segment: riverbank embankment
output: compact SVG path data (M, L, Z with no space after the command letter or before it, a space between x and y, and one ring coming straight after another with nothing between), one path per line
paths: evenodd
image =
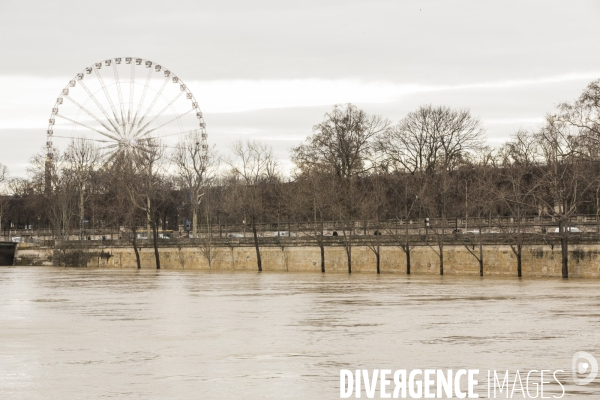
M159 250L162 269L189 269L223 271L253 271L257 270L256 251L250 242L230 241L210 245L187 243L161 243ZM321 272L321 252L317 245L311 246L288 239L262 245L260 249L263 271ZM550 243L524 245L522 252L522 277L561 277L561 245ZM88 246L85 251L89 252L88 267L111 268L137 268L135 253L130 245L109 243L102 245ZM475 255L479 256L479 249L476 243L450 243L444 245L444 273L451 275L479 275L479 263ZM569 250L569 276L576 278L600 278L600 243L571 243ZM482 247L484 275L517 276L517 258L510 245L485 243ZM417 243L411 249L411 274L439 274L439 248L433 243ZM379 247L381 273L406 274L406 255L400 246L385 243ZM352 271L360 273L376 273L376 247L371 243L356 242L352 246ZM347 247L342 239L325 245L325 272L330 273L346 273L348 269ZM55 249L44 247L20 246L16 256L16 263L23 265L51 265ZM155 254L149 242L139 247L141 269L155 268Z

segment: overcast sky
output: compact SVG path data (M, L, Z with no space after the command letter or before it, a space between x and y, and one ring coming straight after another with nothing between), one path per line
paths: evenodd
M288 148L302 141L335 103L353 102L370 113L380 114L395 121L425 103L469 109L484 122L490 143L502 143L518 128L535 128L557 103L574 99L589 81L600 78L600 23L600 1L431 1L335 0L305 1L122 1L48 1L0 0L0 162L8 166L12 175L23 175L30 156L44 146L47 121L57 95L72 77L88 65L109 58L131 56L152 60L170 69L187 82L203 110L210 141L227 153L227 143L241 137L268 141L281 159L288 159Z

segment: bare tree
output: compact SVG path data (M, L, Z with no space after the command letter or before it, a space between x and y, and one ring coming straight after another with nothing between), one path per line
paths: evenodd
M360 212L363 222L363 232L359 237L366 247L371 250L375 257L376 274L380 274L381 270L381 254L383 223L384 217L387 210L386 192L388 186L382 170L375 168L370 176L364 179L360 186L361 195L359 200L360 204Z
M219 163L219 159L214 146L208 149L208 145L203 144L200 134L195 131L190 133L181 141L177 145L171 157L173 163L176 168L179 185L182 189L188 191L192 215L192 225L191 229L193 238L197 238L198 214L198 210L205 188L213 184Z
M549 115L546 124L538 133L536 137L542 151L544 163L544 168L540 169L541 176L537 177L539 189L536 193L536 199L546 213L558 219L562 258L562 278L568 278L568 247L570 232L570 218L577 213L578 208L584 200L584 194L592 187L596 187L598 183L598 174L589 174L593 167L593 163L581 156L582 152L579 130Z
M600 79L590 82L583 91L578 99L571 103L566 102L559 104L557 112L551 117L557 122L561 122L571 126L577 129L582 137L594 145L596 152L600 147Z
M388 121L377 115L370 115L350 103L343 108L337 104L330 113L325 114L323 122L313 127L313 134L307 138L307 142L292 149L292 160L303 173L314 171L332 174L338 180L333 184L339 189L335 191L335 204L333 208L342 224L343 239L348 261L348 273L352 271L352 238L354 227L354 222L357 216L354 188L354 179L370 170L374 165L370 158L374 155L374 138L387 129L389 125Z
M483 143L484 130L479 119L472 116L468 110L454 110L447 107L435 107L431 105L425 105L410 113L391 129L384 130L378 135L376 147L378 151L382 153L387 163L395 169L412 173L423 172L430 173L440 169L452 169L461 164L468 155L479 147Z
M209 270L213 269L212 268L212 263L215 259L217 255L215 248L212 243L212 239L210 237L206 237L200 244L200 252L202 255L206 260L207 261Z
M464 245L467 250L477 261L479 265L479 275L484 276L483 229L483 224L486 215L489 216L496 207L496 199L494 195L495 176L497 171L495 167L495 159L493 150L484 147L470 165L465 165L461 171L461 175L458 181L464 183L465 191L464 203L465 223L468 223L468 216L475 217L477 231L475 244L473 243L472 236L465 232L466 236L462 235L466 242ZM477 245L477 251L474 250Z
M262 271L262 264L258 238L257 225L264 212L263 193L266 184L275 182L279 180L279 173L277 163L273 156L271 148L259 141L235 141L231 146L234 159L226 162L230 167L231 180L234 184L233 188L239 192L237 198L245 216L249 221L252 231L256 253L258 272Z
M393 201L389 211L396 221L404 226L398 230L398 226L391 228L389 226L385 233L394 237L398 247L405 253L406 271L407 275L411 275L411 252L415 245L411 239L413 235L414 227L412 227L412 221L417 215L419 200L424 197L426 187L422 182L425 175L415 175L396 171L393 175L395 179L391 181L389 188Z
M324 222L331 203L332 194L329 175L318 171L310 171L296 177L294 188L294 192L289 194L292 202L298 206L297 214L301 216L305 221L311 221L311 223L306 225L303 233L305 236L315 240L320 250L320 258L321 272L325 273L325 253Z
M148 144L138 148L132 153L134 156L132 162L128 162L128 160L123 160L125 171L127 171L126 189L132 204L137 208L145 213L148 225L147 230L148 241L152 236L155 258L155 264L157 269L161 269L160 257L158 247L158 230L160 215L158 211L160 206L165 199L165 194L168 190L170 184L161 176L165 169L164 145L153 141L148 141Z
M454 110L447 107L435 107L431 105L425 105L410 113L392 128L383 131L377 136L376 148L388 169L411 174L420 178L421 188L428 192L422 199L421 203L427 211L428 216L441 216L441 222L427 230L436 237L437 249L431 247L438 254L440 265L440 274L443 275L443 250L446 231L450 193L453 189L454 177L450 174L466 162L472 154L480 148L483 141L484 132L480 120L470 114L469 110Z
M138 247L137 236L137 228L134 221L129 222L130 230L130 234L127 235L130 242L133 248L136 259L136 265L138 269L141 269L141 259L139 251L141 249ZM126 221L129 219L127 218L124 220ZM129 214L128 217L130 216Z
M347 104L344 108L337 104L330 113L326 113L323 122L313 127L313 134L307 138L307 142L292 149L292 159L301 171L316 170L334 172L339 178L347 180L370 169L369 157L373 154L373 146L375 137L387 129L389 122L378 115L370 115L351 104Z
M24 222L25 229L28 229L35 213L42 211L42 207L46 211L49 207L57 205L55 201L47 201L50 200L56 200L49 197L41 199L38 191L39 187L36 185L36 181L30 179L18 177L13 177L7 182L8 190L11 195L12 204L14 205L13 210L13 216L17 216L17 227L22 225L18 222Z
M575 101L562 103L558 106L557 111L550 116L555 122L560 122L578 132L577 139L579 146L578 151L581 156L591 161L596 161L600 160L600 79L590 82ZM598 194L600 191L600 184L596 188L596 219L600 222L600 197ZM600 231L600 224L597 229Z
M499 162L502 168L492 182L493 196L502 206L508 210L513 222L507 226L499 225L504 236L508 238L510 247L517 260L517 277L522 278L522 251L525 244L526 233L523 218L527 215L531 215L536 211L534 194L538 184L534 175L540 167L539 163L540 159L539 148L535 135L523 130L518 130L509 141L503 145L499 153Z
M339 241L343 245L347 260L347 267L348 273L352 273L352 256L353 244L355 236L355 223L359 217L358 210L359 204L356 191L355 184L352 179L348 181L337 179L331 179L329 183L332 195L330 208L335 221L338 226L337 228Z
M70 170L77 188L78 193L80 240L84 239L83 235L85 216L85 202L89 196L89 191L87 187L92 177L92 175L96 170L100 161L100 154L99 150L92 141L87 140L84 138L78 138L71 141L64 154L66 167Z
M127 239L134 251L137 268L141 269L140 247L138 241L138 221L148 216L147 215L139 216L146 210L139 207L137 201L138 197L136 191L142 189L137 186L141 179L133 163L133 160L125 157L119 156L114 159L112 163L103 170L103 177L109 187L108 196L111 202L107 205L110 217L117 226L123 226L125 230L119 232L119 238Z
M86 266L89 256L86 245L73 249L72 245L68 243L74 218L77 214L77 185L75 175L65 154L54 148L52 160L48 158L46 149L33 156L27 170L32 179L14 179L9 183L14 194L32 193L36 211L46 213L55 239L55 245L53 262L57 265L80 266Z
M27 183L21 179L11 181L12 191L23 190L23 184L32 184L37 193L43 193L43 204L40 208L44 207L48 215L49 219L55 238L61 242L69 239L71 223L75 212L76 202L76 186L73 174L69 167L65 154L57 149L53 149L53 160L47 159L46 148L34 155L31 160L28 168L28 172L31 177L31 182ZM46 168L49 164L50 168Z
M0 163L0 185L3 185L8 175L8 168L4 165Z
M427 244L434 252L437 256L439 261L439 274L444 276L444 248L447 231L446 220L446 194L450 185L446 174L442 175L432 175L426 175L423 181L423 189L424 195L420 202L423 206L425 212L427 216L425 220L425 228ZM436 224L431 216L437 216L441 207L442 218L438 218ZM431 235L434 239L434 244L430 243L429 238Z

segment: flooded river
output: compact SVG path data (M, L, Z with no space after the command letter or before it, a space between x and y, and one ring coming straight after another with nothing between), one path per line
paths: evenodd
M35 267L0 267L0 399L92 399L111 398L138 399L340 399L340 369L481 369L481 380L489 370L564 370L565 398L598 398L600 377L587 386L574 386L570 377L571 359L576 351L587 351L600 359L600 282L591 280L534 280L524 279L405 276L400 275L265 273L209 273L185 271L112 270ZM562 395L556 384L549 389L551 395ZM486 397L486 385L476 388L481 397Z

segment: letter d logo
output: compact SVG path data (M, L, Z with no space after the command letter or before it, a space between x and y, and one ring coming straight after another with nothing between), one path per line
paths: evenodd
M592 382L596 377L598 373L598 365L597 361L594 356L589 353L582 351L574 353L572 360L572 376L573 380L576 385L586 385ZM588 374L585 378L581 378L577 375L582 375L588 373Z

